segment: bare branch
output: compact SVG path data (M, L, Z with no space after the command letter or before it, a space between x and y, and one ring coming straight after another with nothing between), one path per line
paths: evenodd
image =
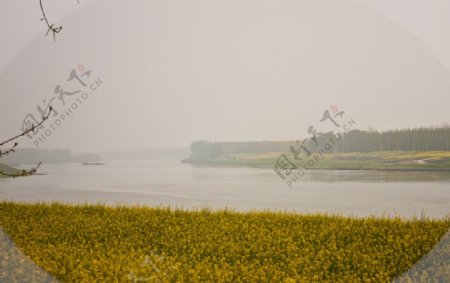
M0 143L0 147L22 136L23 136L39 127L48 119L50 115L53 110L52 106L50 106L47 115L42 117L42 120L36 125L32 124L32 126L16 136L4 141ZM11 177L16 178L14 177L27 176L34 175L37 171L41 164L41 162L39 162L36 166L28 170L23 169L20 173L11 174L9 173L4 172L0 170L0 175ZM7 150L3 152L0 148L0 157L4 156L12 152L15 152L15 148L19 145L16 141L13 146Z
M20 173L14 174L7 173L0 170L0 175L16 178L17 177L27 176L34 175L37 171L41 164L41 162L39 162L36 166L28 170L22 169Z
M52 32L54 40L56 41L56 34L60 32L63 28L62 26L56 27L55 28L54 24L50 24L47 18L43 7L42 0L39 0L40 6L42 12L42 16L41 21L45 21L46 24L48 28L46 35L48 35L50 31Z
M46 116L42 117L42 120L36 125L32 124L32 126L20 134L17 135L7 140L0 143L0 147L18 138L27 134L28 133L33 131L40 126L48 119L50 115L53 110L52 106L50 106L49 111ZM14 148L18 145L16 145L12 147Z
M15 148L19 145L18 144L16 141L13 146L9 149L5 151L2 151L0 148L0 157L3 156L5 156L12 152L15 152Z

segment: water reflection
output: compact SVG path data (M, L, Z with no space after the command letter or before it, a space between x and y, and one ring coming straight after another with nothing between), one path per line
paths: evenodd
M358 170L310 170L302 177L307 181L334 182L450 182L450 171L396 171Z
M238 167L229 168L219 167L195 167L188 164L182 164L175 160L131 160L109 161L103 166L83 166L79 164L51 164L43 165L40 171L46 175L6 180L0 180L0 200L32 202L40 201L49 202L56 201L73 203L140 204L155 206L167 206L194 209L205 207L216 209L229 208L242 211L253 210L272 210L332 213L355 216L384 215L392 215L408 217L426 215L430 217L443 217L450 213L450 172L388 171L342 171L324 170L309 171L290 187L271 169L246 168Z

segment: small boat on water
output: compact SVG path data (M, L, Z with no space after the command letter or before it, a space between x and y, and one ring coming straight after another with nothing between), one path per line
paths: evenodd
M184 159L183 159L179 162L184 163L193 163L193 162L192 158L186 158Z
M80 163L83 165L105 165L105 163L101 161L96 161L98 162L86 162Z

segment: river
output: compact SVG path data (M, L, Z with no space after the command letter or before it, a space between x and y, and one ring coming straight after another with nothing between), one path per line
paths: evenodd
M198 167L187 164L182 164L176 159L123 160L107 161L105 165L96 165L84 166L76 163L62 164L43 164L39 170L42 175L12 179L0 179L0 200L8 200L26 202L51 202L121 204L142 204L154 206L169 206L173 208L193 209L206 208L228 208L241 211L258 210L296 211L306 213L321 212L354 216L385 216L420 217L424 215L430 217L443 217L450 214L450 172L399 172L319 170L308 171L299 181L290 188L272 169L248 168Z

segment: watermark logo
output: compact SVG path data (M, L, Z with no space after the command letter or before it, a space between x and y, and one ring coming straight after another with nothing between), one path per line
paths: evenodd
M99 77L93 75L92 71L87 69L84 65L79 64L70 71L64 85L60 84L56 85L54 89L54 96L43 100L42 105L36 105L37 112L43 117L50 111L50 107L52 107L52 114L49 118L50 122L46 126L42 125L35 127L33 131L27 133L27 137L32 140L35 147L39 147L60 127L65 123L70 116L102 86L103 82ZM28 113L22 122L21 131L25 131L38 124L38 120L33 113ZM58 103L59 107L55 107L54 103Z
M294 158L294 161L290 160L286 154L281 154L278 158L274 166L274 170L286 183L290 188L296 182L305 174L305 170L311 169L324 157L324 153L332 152L338 145L344 134L352 130L356 123L353 118L348 119L344 118L345 111L339 110L338 106L332 104L329 108L324 110L320 123L329 122L334 127L333 130L323 133L318 131L314 125L310 125L307 130L309 137L303 140L297 140L295 145L290 147L290 151ZM302 161L302 165L301 168L294 162L295 161Z
M145 276L139 275L132 271L128 275L128 279L132 282L165 282L170 280L169 274L163 270L164 262L165 258L152 252L151 251L150 255L146 255L143 262L141 263L140 267L146 269L145 272L152 274ZM172 267L170 267L170 270L175 269Z

